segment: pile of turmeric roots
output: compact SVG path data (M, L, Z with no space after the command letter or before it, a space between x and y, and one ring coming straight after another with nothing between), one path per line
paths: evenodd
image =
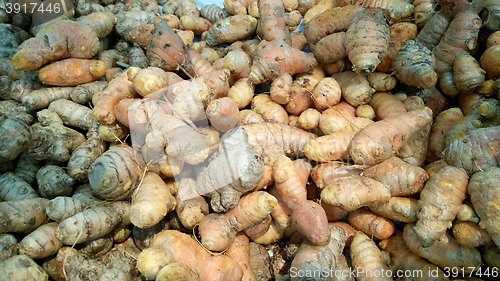
M0 13L0 280L393 280L490 280L498 278L500 246L500 4L499 0L224 0L224 7L213 5L199 7L191 0L20 0L17 7L6 1Z

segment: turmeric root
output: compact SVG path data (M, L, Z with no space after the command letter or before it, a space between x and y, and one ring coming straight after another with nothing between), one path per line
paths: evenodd
M63 122L57 114L50 110L46 109L37 112L38 122L34 124L30 127L30 132L32 137L32 141L28 147L28 154L32 155L39 160L54 160L62 162L68 161L72 152L85 141L85 137L77 131L63 125Z
M373 72L381 61L380 58L384 57L387 50L390 32L389 27L384 17L384 13L382 9L374 8L366 8L352 17L351 24L346 32L344 41L347 53L350 60L353 64L353 69L355 72L360 74Z
M190 178L184 178L179 181L178 187L178 192L176 195L176 199L177 203L175 209L178 217L183 226L187 228L187 229L191 229L200 223L200 222L205 216L209 214L209 206L205 199L201 196L197 195L196 189L196 181ZM196 194L190 194L195 192Z
M280 105L274 102L270 96L266 94L260 94L255 96L252 100L252 109L258 113L263 116L264 121L269 122L288 124L289 122L288 115L285 109Z
M128 221L130 204L125 202L110 202L97 204L60 222L56 231L56 236L64 245L71 245L80 243L101 237L110 232L119 224L123 221Z
M356 210L361 207L388 202L390 198L390 191L386 186L379 182L370 178L361 176L350 176L348 177L342 177L333 181L321 191L321 197L323 202L340 208L348 212Z
M361 231L373 239L382 240L388 238L393 234L395 230L395 226L393 222L389 219L363 208L359 209L349 213L347 217L347 220L351 226L360 231Z
M332 162L321 163L313 168L311 172L311 178L314 182L317 188L321 190L325 188L330 183L336 179L342 177L349 176L360 175L364 169L364 167L359 165L350 165L342 161L330 161Z
M357 280L363 281L366 280L393 280L392 275L386 273L391 272L387 264L390 259L386 254L379 249L373 240L361 232L358 232L352 241L350 249L351 253L352 265L358 272ZM377 271L381 275L375 275Z
M36 174L39 192L41 196L46 198L51 199L58 196L69 196L73 191L73 187L76 181L68 175L61 167L53 165L44 165Z
M452 228L453 235L459 244L467 247L474 248L484 245L491 244L493 242L487 231L479 226L479 224L473 222L467 221L460 221L456 220L458 221L454 221Z
M159 176L152 172L146 172L136 193L132 197L132 204L130 208L130 220L132 224L141 228L145 228L150 227L158 223L167 213L175 208L176 202L167 186Z
M257 222L264 220L277 206L277 199L265 191L255 191L241 198L236 206L224 214L219 214L213 213L204 217L200 223L199 228L199 234L201 238L201 243L208 249L212 251L223 251L228 248L236 236L237 232L242 230Z
M14 232L15 233L29 233L47 221L47 217L45 209L49 200L44 198L33 198L31 199L25 199L17 201L10 201L0 202L0 211L2 222L0 225L0 233Z
M94 194L95 195L104 199L115 200L122 200L130 197L137 187L139 183L142 172L135 158L135 151L130 147L126 145L112 147L97 158L92 164L88 172L88 178Z
M16 69L27 70L34 70L39 68L43 65L50 62L65 58L74 58L89 59L96 55L99 50L99 39L95 31L83 24L72 21L55 21L48 24L39 30L36 37L28 39L20 45L18 50L12 58L12 63ZM48 41L43 39L48 37Z
M341 101L341 102L329 108L322 112L320 119L319 127L324 134L329 134L347 132L356 132L370 124L374 121L366 118L364 118L355 116L355 108L347 102Z
M374 179L382 183L389 188L392 196L404 196L418 193L423 189L425 183L429 177L427 173L423 168L406 163L396 156L393 156L378 164L369 167L363 171L363 175Z
M233 99L229 97L222 97L224 98L215 99L209 103L206 109L206 114L212 126L216 129L222 132L226 132L236 127L240 123L238 119L238 115L239 111L237 103Z
M0 199L3 201L16 201L24 199L36 198L40 197L36 191L22 178L16 174L11 172L7 172L0 176Z
M94 129L97 127L97 123L94 117L91 109L85 106L76 103L70 100L62 99L51 102L48 109L53 111L57 113L63 122L64 125L80 128L86 130Z
M452 226L452 222L455 218L464 199L468 181L468 175L462 170L449 165L438 170L430 177L420 195L419 205L418 220L413 228L415 232L420 238L424 247L428 247L445 235L446 230ZM449 193L450 199L443 200Z
M29 92L24 96L22 98L22 103L30 110L37 110L48 107L49 104L54 101L60 99L70 99L70 95L73 89L72 87L55 87L51 88L43 88Z
M243 273L240 265L232 259L224 255L211 255L204 249L193 239L190 236L174 230L166 230L157 234L153 239L151 243L151 248L158 248L163 249L171 254L174 262L182 262L191 266L197 271L200 277L200 280L229 280L233 279L237 280L241 280ZM138 262L142 262L140 257Z
M67 171L68 175L78 181L85 182L88 178L88 172L92 163L105 151L106 147L106 143L100 139L98 133L94 130L90 129L87 134L87 140L84 142L73 151L68 161L67 166Z
M411 252L406 245L403 239L402 233L398 233L378 243L381 249L389 253L391 257L391 262L390 264L393 272L400 270L408 270L414 272L421 272L423 273L417 277L426 278L432 278L437 281L440 280L444 281L448 279L443 271L437 266L422 258L414 253ZM437 275L438 276L434 276L435 271ZM430 276L432 271L432 276Z
M114 107L121 99L130 98L136 97L136 93L133 87L133 83L128 79L127 72L124 72L116 78L109 82L108 86L103 91L99 96L99 99L95 101L93 99L94 106L93 111L93 115L96 120L101 123L110 125L115 123L116 119L114 112Z
M498 134L499 126L494 127L481 128L472 130L466 135L461 138L456 139L448 143L444 151L443 150L444 156L443 158L448 164L465 169L469 175L479 171L483 171L488 169L491 167L498 167L498 157L499 153L498 148Z
M437 241L431 247L423 247L419 238L413 228L414 224L407 224L404 228L403 236L405 243L410 250L412 252L438 266L442 268L447 267L452 267L454 266L464 270L464 272L469 273L478 268L481 264L481 256L478 250L474 248L465 247L459 244L450 233L446 233L445 237Z
M321 246L313 245L307 242L303 242L300 246L290 266L290 274L291 280L302 280L301 276L296 273L300 272L318 272L325 268L328 268L334 270L333 272L341 272L345 270L349 271L346 259L343 253L344 246L346 242L347 236L345 232L341 227L330 225L331 236L330 237L330 242L326 245ZM349 275L337 278L337 280L353 280L354 278Z
M355 107L364 104L368 104L371 98L375 91L370 85L366 77L362 75L356 73L352 71L346 71L332 75L332 76L338 83L341 90L341 96L350 104Z
M497 227L495 221L498 215L495 204L499 185L498 180L498 174L500 170L498 167L493 167L484 171L478 171L471 176L469 184L467 188L471 199L471 201L477 214L481 219L479 226L485 229L496 245L500 244L500 240L496 230Z
M274 172L275 186L283 203L292 210L291 216L292 218L292 225L314 245L324 245L328 244L330 236L327 217L323 209L320 205L307 199L307 194L306 185L309 174L299 163L293 163L290 159L285 156L281 156L275 161L273 166Z
M275 123L259 123L255 124L245 125L241 127L248 133L248 143L253 150L262 156L266 165L273 165L274 162L279 156L284 155L291 157L301 157L303 153L302 147L308 140L316 137L316 135L303 130L288 125ZM275 143L283 144L278 147L274 147L274 149L268 149L269 144L274 146Z
M208 195L211 199L211 207L217 212L222 212L227 210L236 206L241 195L255 187L261 179L264 173L264 161L259 155L248 147L240 146L247 141L247 134L245 130L239 129L235 129L226 134L219 145L220 156L211 161L207 168L198 174L197 179L197 190L199 195Z
M403 222L409 223L417 221L418 205L418 200L413 198L401 197L391 197L390 201L385 203L368 206L371 211L375 213L390 219Z
M105 75L106 69L104 62L97 60L91 60L77 59L71 58L73 59L67 59L55 62L40 69L38 72L39 77L42 82L49 85L60 86L74 86L95 81Z
M28 256L33 259L39 259L47 257L57 253L57 251L64 245L56 238L55 234L58 224L57 222L52 222L47 224L42 225L26 236L19 242L19 253L24 254Z
M12 257L1 262L0 263L1 266L0 273L4 277L9 280L24 280L28 279L35 280L48 281L49 277L47 273L31 258L24 254L20 254Z
M11 234L0 234L0 262L1 262L10 258L18 254L18 250L19 246L16 238Z
M435 85L437 81L437 75L434 69L434 63L433 56L430 50L426 48L418 40L407 40L402 46L392 61L392 67L397 78L404 83L410 86L413 86L425 88L429 88Z
M353 138L350 149L350 154L354 161L359 164L367 164L367 165L379 163L388 158L400 149L405 142L405 140L432 122L432 110L427 107L420 110L415 110L397 116L384 119L369 125L359 131ZM389 136L382 136L379 134L374 134L372 130L388 130ZM381 137L377 140L371 140L372 137L378 135ZM404 125L400 120L404 119Z
M247 38L254 33L257 27L257 19L251 16L247 15L234 15L220 20L214 24L210 28L207 32L203 34L203 38L207 43L207 45L212 46L218 45L224 43L230 43Z

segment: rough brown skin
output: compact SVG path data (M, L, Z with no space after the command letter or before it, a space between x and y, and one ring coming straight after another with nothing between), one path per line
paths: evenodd
M34 70L39 68L46 63L65 58L76 58L89 59L96 55L99 50L99 39L94 30L86 25L72 21L58 21L45 26L38 32L36 37L25 41L19 46L19 49L12 58L12 63L16 69L25 70ZM50 44L42 38L49 37ZM59 50L55 53L53 50Z
M500 240L497 229L498 227L495 222L498 217L498 210L495 203L498 199L497 198L499 187L498 175L500 171L499 167L494 167L483 171L479 171L472 175L468 187L468 192L477 215L481 218L480 226L486 230L496 245L500 245Z
M244 39L248 37L254 33L257 27L257 19L248 15L235 15L223 19L213 24L207 32L203 34L203 38L209 46L213 46L218 45L224 43L230 43Z
M137 190L132 196L132 204L130 208L130 220L133 225L142 228L150 227L158 223L168 212L173 210L176 205L176 201L167 186L160 177L160 176L152 172L146 172L143 177L140 185Z
M21 255L16 255L0 263L2 265L0 270L0 274L7 280L32 280L49 281L49 275L32 259L26 255L20 254Z
M106 143L100 139L98 133L94 130L90 130L87 134L87 140L84 142L74 150L69 159L67 165L67 171L68 175L78 181L85 182L88 178L88 171L91 165L101 154L105 152L106 147Z
M95 195L104 199L115 200L122 200L131 196L139 183L142 173L142 171L135 158L135 151L127 145L120 145L112 147L97 158L92 164L88 172L88 178L94 194Z
M382 270L385 272L389 271L388 263L390 259L386 254L379 249L373 240L361 232L358 232L352 241L350 249L351 253L352 264L354 268L364 268L364 273L360 273L357 277L357 280L363 281L370 280L393 280L392 276L383 275L381 274L376 278L374 273L373 275L369 272L374 272L378 271L380 274Z
M174 261L185 263L195 268L198 272L201 280L219 280L223 281L236 280L241 280L243 275L243 271L238 263L229 257L222 255L210 255L209 252L204 249L193 239L189 235L173 230L166 230L157 234L153 239L150 248L159 248L169 252L173 258ZM140 258L138 262L142 260Z
M180 66L184 64L187 51L186 50L183 42L179 36L170 28L164 19L157 24L152 32L152 36L148 44L146 55L148 57L150 66L159 67L166 71L171 71L179 69Z
M19 254L25 254L33 259L39 259L47 257L57 253L57 251L64 245L55 237L55 232L58 226L58 222L53 222L42 225L35 230L23 238L19 243Z
M421 257L442 268L455 266L467 273L477 269L481 264L481 257L479 251L475 248L470 248L462 246L455 240L451 234L447 233L446 234L445 238L437 241L430 247L423 247L419 238L413 229L414 224L407 224L404 229L403 236L405 243L412 253L416 254Z
M432 120L432 110L427 107L420 110L413 110L403 114L378 121L365 127L355 135L352 141L350 149L350 155L356 163L368 165L379 163L388 158L398 151L405 142L405 140L413 135L424 127L430 124ZM380 130L386 131L386 134L379 134Z
M460 91L465 92L472 92L476 90L485 80L485 71L481 67L474 57L470 55L463 55L456 58L453 67L453 77L455 85Z
M45 209L49 200L44 198L33 198L31 199L25 199L17 201L10 201L0 202L0 212L1 216L0 229L0 233L29 233L47 221L47 217Z
M28 93L22 97L22 102L26 107L27 109L32 110L39 110L47 107L53 101L60 99L70 99L70 95L73 89L72 87L51 87L49 88L43 88L32 91Z
M430 162L436 161L442 157L442 153L445 148L444 137L447 130L458 122L464 116L460 108L454 107L443 111L438 114L434 119L429 137L428 150L426 160Z
M63 125L63 122L57 113L47 109L36 112L39 121L30 127L30 133L32 137L32 141L28 147L28 154L32 155L38 160L45 160L68 161L72 152L85 141L85 137L79 132Z
M419 33L416 38L419 42L430 50L433 50L439 43L441 39L445 33L451 21L450 17L444 15L441 11L437 11L432 15Z
M302 269L306 272L317 272L324 268L329 268L340 271L348 269L348 266L345 257L342 253L346 242L347 236L344 230L338 226L330 225L331 234L330 241L327 245L319 246L310 244L306 241L301 244L291 264L291 268L293 268L297 271ZM351 276L338 277L337 280L353 280L355 279ZM290 280L302 280L300 277L292 276Z
M36 191L22 178L16 174L11 172L5 172L0 178L0 199L3 201L16 201L24 199L36 198L40 197Z
M444 156L443 158L448 164L465 169L469 175L482 170L486 170L492 167L497 167L499 160L499 145L498 132L500 128L499 126L482 128L471 130L468 134L461 138L458 138L448 143L444 151L443 150Z
M80 243L104 236L106 234L110 233L116 226L124 221L128 221L130 205L129 203L118 201L119 202L101 203L97 204L60 222L56 231L56 236L64 245L71 245Z
M249 148L241 144L247 141L246 131L239 129L234 129L230 137L222 139L219 148L220 155L211 161L209 165L198 174L197 179L198 184L197 189L198 194L202 195L206 195L211 198L210 202L212 209L218 212L224 212L231 208L235 207L241 195L253 189L260 181L264 174L264 162L261 156ZM236 141L237 145L232 147L231 138Z
M63 196L57 197L49 201L46 207L47 216L54 221L59 222L78 213L82 211L88 207L100 201L100 200L94 197L91 192L91 188L89 184L80 186L76 189L72 197L67 197Z
M40 69L38 72L39 77L42 82L49 85L58 86L74 86L95 81L105 75L106 69L104 62L97 60L76 59L67 59L55 62Z
M394 272L398 270L409 270L413 272L423 272L419 277L427 278L425 280L445 281L449 280L440 268L415 254L411 252L405 244L401 233L398 232L397 234L390 237L379 242L380 248L388 253L391 258L391 267ZM437 276L430 276L430 271L437 272Z
M392 61L392 68L397 78L401 81L410 86L414 86L424 88L429 88L435 86L437 79L437 75L434 69L434 57L430 50L426 48L418 40L407 40L402 46Z
M68 126L75 127L85 130L95 130L97 126L97 122L94 117L92 110L86 106L79 104L70 100L63 99L59 99L54 101L50 103L48 109L53 111L57 113L63 122L63 124Z
M363 171L363 175L379 181L389 188L392 196L405 196L418 193L423 189L425 183L429 177L427 173L423 168L406 163L396 156L393 156L378 164L369 167Z
M321 197L324 203L338 207L348 212L356 210L361 207L388 202L390 198L390 191L386 186L379 182L370 178L362 176L350 176L346 177L340 177L333 181L321 191Z
M36 176L38 185L38 191L42 197L50 199L54 198L58 196L69 196L73 191L75 180L68 175L64 169L58 166L52 165L45 165L39 169Z
M0 262L1 262L10 258L18 254L18 250L19 246L16 238L11 234L0 234Z
M346 32L344 42L348 56L353 65L353 70L357 73L361 74L373 72L381 61L387 51L388 43L390 36L390 31L382 9L376 8L366 8L354 16L348 29Z
M440 88L443 92L443 93L452 97L459 93L454 84L454 81L448 81L443 77L446 77L447 73L452 73L453 65L457 56L464 55L476 47L479 29L482 25L482 21L476 13L470 12L465 12L456 16L452 21L442 39L433 51L436 58L435 70L440 80Z

